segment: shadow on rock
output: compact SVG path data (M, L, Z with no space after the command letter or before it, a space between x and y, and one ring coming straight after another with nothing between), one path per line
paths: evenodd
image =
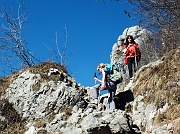
M109 126L107 124L106 126L98 128L94 128L88 131L90 134L112 134L112 133Z
M125 105L129 102L133 101L134 99L133 92L132 94L131 90L126 90L128 91L120 92L120 93L116 95L115 99L116 109L125 110Z

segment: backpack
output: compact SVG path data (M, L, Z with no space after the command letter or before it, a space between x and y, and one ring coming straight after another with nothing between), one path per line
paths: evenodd
M139 62L141 58L141 52L139 48L137 48L136 51L136 56L137 54L136 58L137 62Z
M104 69L104 70L106 73L106 81L109 82L107 83L112 82L116 84L120 84L118 83L122 82L122 76L120 75L118 66L114 64L108 64Z

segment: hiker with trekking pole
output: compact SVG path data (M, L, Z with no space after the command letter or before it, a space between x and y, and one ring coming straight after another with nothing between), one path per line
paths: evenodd
M124 44L124 51L125 55L124 59L124 63L128 65L129 75L130 80L133 76L133 70L135 74L136 70L137 66L138 68L138 64L139 62L141 57L141 53L139 47L140 46L136 43L131 35L128 35Z
M108 104L107 109L110 110L115 109L115 105L114 98L116 92L117 86L121 81L122 83L122 77L120 76L118 68L113 64L106 64L102 63L97 66L97 71L99 71L102 75L102 80L98 79L95 74L94 76L94 80L100 82L100 84L98 84L94 86L93 85L92 91L92 95L96 102L97 100L98 102L98 95L100 95L100 92L98 91L106 89L108 90Z

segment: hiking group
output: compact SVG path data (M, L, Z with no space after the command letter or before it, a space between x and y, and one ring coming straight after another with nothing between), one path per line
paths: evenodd
M102 80L98 79L96 75L94 76L94 80L100 83L98 84L97 84L92 87L92 97L95 99L94 103L97 103L98 101L98 97L100 94L100 92L98 91L106 89L108 90L108 102L107 109L110 110L115 109L115 104L114 99L117 87L117 83L118 84L122 82L122 77L120 74L118 66L114 64L108 64L100 63L97 67L97 71L101 73L102 75ZM125 41L124 46L124 51L123 51L125 55L124 60L124 65L125 63L128 67L129 73L129 78L131 79L133 76L133 71L136 72L136 65L137 67L141 57L141 52L140 52L138 44L136 43L131 35L128 35Z

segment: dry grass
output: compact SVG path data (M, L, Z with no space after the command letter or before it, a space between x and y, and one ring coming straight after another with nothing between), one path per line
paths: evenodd
M8 125L6 129L0 130L0 134L23 134L25 132L24 123L22 122L16 122L13 124Z
M0 78L0 96L5 93L5 90L9 87L10 81L9 83L8 79L4 78Z
M157 109L162 108L167 102L170 106L169 109L164 113L158 115L156 121L157 122L165 123L173 120L180 116L179 112L180 102L180 86L178 83L180 79L180 65L179 61L180 53L180 49L176 49L171 51L164 56L161 60L164 61L164 62L156 66L145 68L142 70L136 78L136 82L138 84L133 88L133 92L135 97L140 94L145 96L144 101L146 104L153 103L157 106Z
M54 68L59 70L59 71L67 74L68 73L65 67L58 64L56 63L46 62L41 64L28 69L31 73L38 74L40 74L41 78L33 87L33 90L39 90L40 87L42 82L45 81L47 82L52 80L53 81L56 83L59 81L64 79L64 75L63 74L59 74L59 73L55 75L48 76L48 75L50 68Z
M173 129L180 129L180 127L178 127L178 125L180 122L180 111L179 113L180 109L180 105L173 105L169 107L166 112L160 113L162 112L158 112L158 113L153 120L153 124L157 124L155 125L160 126L164 124L173 123L174 125L172 126L177 126L177 127Z
M50 68L55 68L67 74L68 73L65 67L53 62L45 62L43 63L42 63L33 67L29 68L25 68L18 72L16 72L7 77L3 78L0 78L0 95L4 94L6 89L9 87L10 83L12 83L12 81L16 78L23 72L28 70L32 73L36 74L40 74L41 78L39 82L34 86L34 90L38 90L40 86L40 83L45 80L49 81L52 80L55 82L59 81L63 77L65 77L59 74L58 73L59 77L56 76L58 75L51 75L49 78L48 73Z
M46 127L46 123L44 121L40 120L36 121L35 120L34 127L39 128L44 127L42 128Z
M65 73L68 73L65 67L58 64L54 62L45 62L43 63L42 63L36 66L29 68L29 69L32 73L37 74L43 75L44 74L48 74L50 68L55 68L59 70L60 70Z
M0 78L0 96L5 93L5 91L9 86L12 82L14 78L17 78L19 74L20 73L13 73L9 76L4 78Z
M173 121L173 130L174 134L179 134L180 132L180 124L179 126L180 122L180 117L178 118L177 119Z
M60 113L65 112L66 113L64 117L63 116L63 120L67 120L72 114L72 108L62 108L61 110L60 108Z
M6 99L0 101L1 112L1 116L5 117L5 120L4 121L0 121L0 133L5 134L10 134L21 133L25 132L24 124L25 124L21 117L16 111L13 107L14 106L7 101L9 100L4 100Z

